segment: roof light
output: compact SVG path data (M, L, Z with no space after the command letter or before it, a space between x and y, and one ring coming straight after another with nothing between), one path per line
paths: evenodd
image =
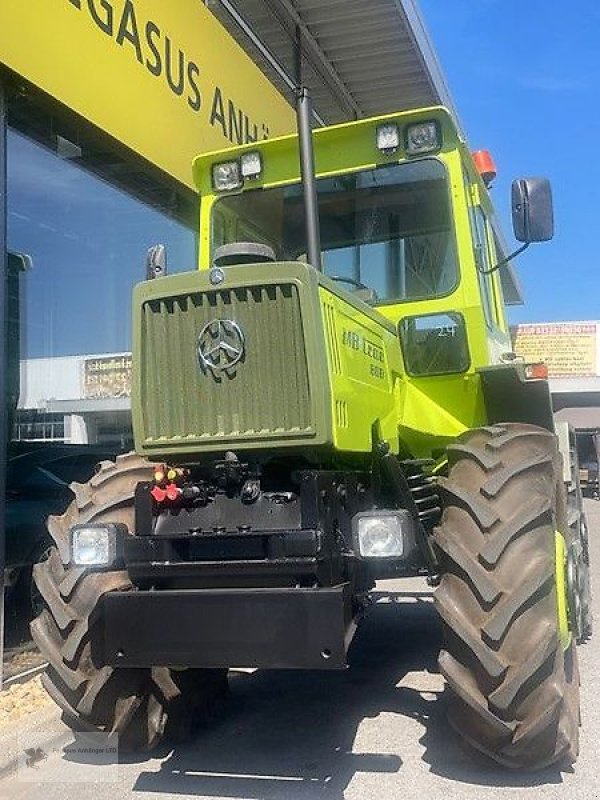
M257 151L246 153L241 156L241 174L244 179L257 179L260 175L262 171L262 160L261 153Z
M395 123L385 123L378 126L376 130L377 147L382 152L386 154L391 154L398 150L400 143L400 127Z
M230 161L213 165L212 170L212 176L213 186L216 191L229 191L241 188L243 183L239 161Z
M409 155L417 155L436 151L441 148L441 132L437 121L433 120L411 125L406 128L406 150Z
M536 363L532 364L525 364L525 377L527 380L540 379L548 379L548 368L547 364L543 363Z

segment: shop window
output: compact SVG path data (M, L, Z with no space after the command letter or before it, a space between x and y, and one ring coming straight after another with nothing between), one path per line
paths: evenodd
M8 173L8 248L12 253L26 255L27 268L19 274L20 335L17 339L21 364L17 438L24 439L72 441L64 428L78 432L76 443L94 444L95 432L103 432L101 410L118 411L123 430L110 429L110 441L131 445L129 410L131 327L131 295L134 284L145 278L145 253L148 247L159 242L167 246L169 272L195 269L196 238L194 232L179 221L137 199L85 169L14 130L9 130L7 155ZM84 429L80 420L88 420L93 413L98 424ZM111 416L106 425L115 425Z

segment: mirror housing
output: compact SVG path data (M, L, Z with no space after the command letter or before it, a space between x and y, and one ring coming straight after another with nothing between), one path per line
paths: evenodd
M554 231L553 207L551 185L547 178L525 178L514 181L512 185L512 214L514 235L518 241L528 243L548 241L553 237Z
M146 279L149 280L156 278L163 277L167 274L167 261L165 244L157 244L147 249L146 262Z

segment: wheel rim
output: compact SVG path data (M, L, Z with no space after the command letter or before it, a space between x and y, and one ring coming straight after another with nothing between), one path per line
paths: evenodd
M569 615L570 629L575 636L579 640L583 634L583 611L581 599L581 579L579 567L579 559L576 546L572 546L569 550L568 556L567 573L567 585L569 608Z

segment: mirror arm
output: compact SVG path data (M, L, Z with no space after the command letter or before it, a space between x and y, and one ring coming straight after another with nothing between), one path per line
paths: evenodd
M491 268L486 270L478 268L479 273L485 275L491 274L493 273L519 255L523 252L530 246L531 242L527 242L511 254L503 259Z

